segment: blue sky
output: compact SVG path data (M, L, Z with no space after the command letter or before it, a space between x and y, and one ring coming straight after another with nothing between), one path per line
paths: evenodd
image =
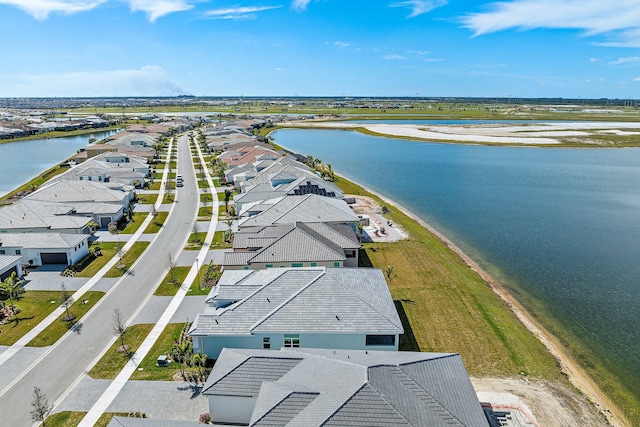
M640 98L640 0L505 0L501 2L454 0L17 0L0 0L0 96L164 96L184 94L208 96L487 96L505 97Z

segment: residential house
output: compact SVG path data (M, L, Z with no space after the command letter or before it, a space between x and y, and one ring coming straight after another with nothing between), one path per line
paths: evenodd
M109 183L89 181L61 180L45 184L34 192L23 199L41 201L71 204L84 203L105 203L114 204L122 206L125 213L129 211L129 206L135 195L132 189L119 185L120 190L112 189L118 187L117 183L113 184Z
M88 240L91 235L85 234L43 233L25 233L23 234L4 234L0 235L0 255L10 255L21 256L21 261L22 265L39 266L47 264L57 264L70 265L74 264L83 257L88 254L88 249L89 245Z
M216 287L207 296L205 313L198 314L188 333L193 339L194 352L201 351L216 360L223 348L276 349L283 347L332 348L397 351L400 334L404 332L402 325L382 272L376 269L332 268L278 268L263 270L225 270Z
M91 230L89 224L93 221L92 217L81 215L74 215L74 206L65 204L35 201L24 198L19 201L11 205L0 208L0 237L5 233L34 233L43 232L77 234L89 234Z
M392 352L353 350L309 349L254 350L225 348L222 352L201 392L209 398L209 410L214 424L260 426L337 426L387 427L391 426L428 427L488 427L489 423L459 354L444 353Z
M358 252L361 245L357 236L351 227L345 224L303 223L288 224L253 228L246 228L234 235L233 248L234 252L225 252L223 263L224 269L242 269L249 270L285 267L314 267L318 266L335 267L358 267Z
M241 218L238 224L239 229L250 227L292 223L296 222L313 223L350 224L355 231L359 218L350 208L344 200L312 194L296 196L287 196L277 199L270 200L261 206L253 205L254 212L259 212L252 216ZM247 211L251 216L251 210Z
M22 272L21 263L22 255L7 255L1 254L1 252L3 249L0 244L0 278L0 282L4 281L7 277L11 276L11 274L15 272L18 278L22 278Z

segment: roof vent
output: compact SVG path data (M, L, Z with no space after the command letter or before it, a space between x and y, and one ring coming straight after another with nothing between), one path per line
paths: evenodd
M339 315L337 315L335 316L338 321L341 319L337 316Z

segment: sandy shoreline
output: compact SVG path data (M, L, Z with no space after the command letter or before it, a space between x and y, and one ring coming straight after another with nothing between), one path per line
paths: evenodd
M487 283L491 286L492 290L505 301L517 317L525 326L531 332L540 340L547 349L559 362L562 370L567 376L571 383L591 400L613 426L623 426L630 425L626 420L623 414L618 412L617 408L580 366L563 351L557 338L543 328L507 290L484 270L472 259L444 235L401 205L347 177L342 177L360 186L368 192L378 197L417 222L444 243L447 247L453 251L474 271Z
M379 135L437 142L455 142L473 144L483 144L552 146L565 143L568 138L579 138L583 140L596 139L605 135L636 135L640 133L640 123L632 122L556 122L530 124L525 123L521 124L467 124L445 125L415 124L397 124L383 123L367 124L334 121L318 122L312 120L287 122L284 126L294 128L338 129L353 130L360 128Z

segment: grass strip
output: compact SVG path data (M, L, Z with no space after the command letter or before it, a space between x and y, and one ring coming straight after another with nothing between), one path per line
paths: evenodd
M174 296L186 278L187 275L190 270L190 267L184 266L180 266L172 269L167 273L158 287L155 291L153 295L160 296ZM175 283L172 283L172 276L175 281Z
M15 318L7 323L0 326L0 345L10 346L23 336L43 320L59 306L58 301L61 291L26 291L22 298L14 303L16 306L22 310Z
M409 232L409 239L392 243L374 243L364 245L363 262L369 261L372 266L383 270L392 265L394 274L389 287L400 315L404 320L405 336L401 342L403 349L412 350L460 353L470 374L474 376L531 376L554 380L564 380L556 360L543 345L517 318L508 306L477 273L470 269L458 255L416 221L359 186L340 177L336 183L347 194L364 195L373 199L382 206L388 206L392 212L385 217Z
M69 312L77 317L72 321L64 321L62 318L66 316L66 312L61 315L51 324L28 343L27 346L38 347L45 347L55 344L66 332L74 327L78 322L105 294L104 292L90 291L85 293L82 300L75 301L69 309ZM85 303L82 301L88 301Z
M118 250L118 242L93 242L90 248L100 247L102 255L97 257L80 272L76 273L75 277L79 277L88 278L92 277L114 257ZM119 243L123 246L125 243Z
M148 214L147 212L134 212L133 219L127 225L119 234L134 234L139 228L146 218Z
M86 412L72 411L63 411L51 415L47 417L45 422L47 427L74 427L78 426L83 417L86 415Z
M157 357L163 355L168 355L175 342L179 339L184 325L183 323L175 323L173 324L168 324L154 344L149 352L139 365L138 370L131 375L131 380L172 381L174 374L180 371L180 365L172 361L165 367L161 367L157 366Z
M203 207L199 208L198 213L198 219L201 220L211 220L212 218L212 208L208 206L207 207Z
M95 379L114 379L126 364L129 359L129 355L117 351L120 344L119 338L108 350L99 361L89 372L89 376ZM125 336L125 344L129 347L132 354L141 344L152 329L154 324L138 324L128 327Z
M146 234L150 234L159 232L166 220L168 216L169 212L157 212L156 217L151 221L147 227L144 232Z
M205 237L206 237L206 232L202 231L200 231L196 233L191 233L186 244L184 249L189 250L195 250L199 249L203 246Z
M210 246L211 249L225 249L230 248L232 247L232 243L225 242L224 239L224 231L217 231L214 233L214 237Z
M118 263L109 270L104 276L105 277L114 278L123 276L127 269L131 267L131 266L148 246L151 242L146 242L136 241L132 246L122 257L121 261L125 268L119 268Z

